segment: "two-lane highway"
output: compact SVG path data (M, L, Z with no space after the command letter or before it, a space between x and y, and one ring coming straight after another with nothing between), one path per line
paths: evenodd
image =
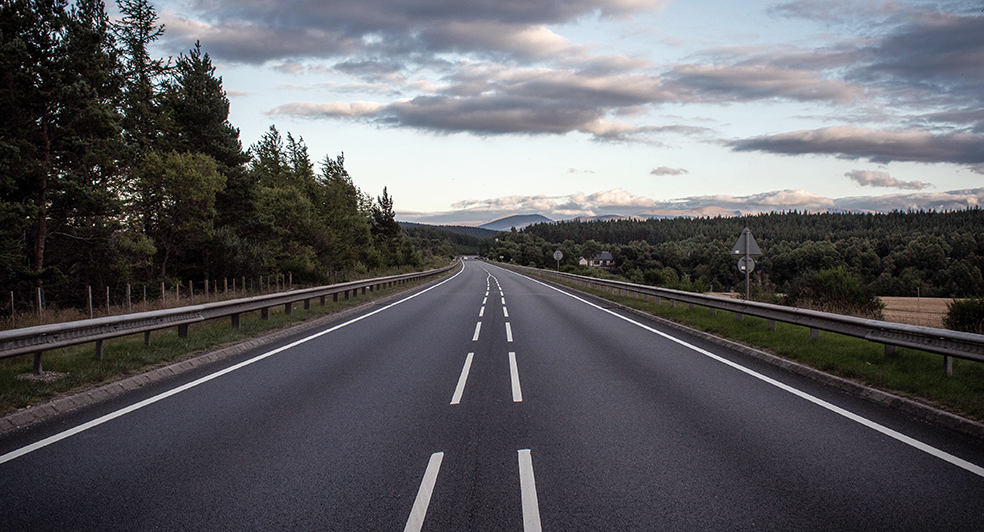
M466 260L460 273L432 287L318 332L247 354L205 373L177 377L101 406L0 440L0 529L31 530L699 530L979 530L984 520L984 450L982 442L937 429L815 383L607 308L602 304L486 263Z

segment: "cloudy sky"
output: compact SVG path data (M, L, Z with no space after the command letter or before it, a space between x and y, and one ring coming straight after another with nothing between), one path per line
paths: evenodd
M304 138L314 158L343 153L357 185L375 196L388 186L401 220L441 223L475 223L514 213L539 213L554 219L582 216L713 209L748 212L796 209L885 210L919 208L966 208L984 200L984 1L792 0L157 0L156 7L168 30L160 44L164 54L175 55L199 40L217 65L232 102L230 121L241 129L244 145L255 143L271 124Z

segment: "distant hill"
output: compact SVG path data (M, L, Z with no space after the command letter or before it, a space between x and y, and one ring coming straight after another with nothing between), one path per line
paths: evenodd
M399 222L402 227L408 229L433 229L480 238L495 237L498 231L476 227L449 225L437 225L408 222Z
M479 226L479 228L497 231L508 231L515 227L518 230L533 224L542 223L552 223L552 220L536 213L535 215L513 215L498 219Z

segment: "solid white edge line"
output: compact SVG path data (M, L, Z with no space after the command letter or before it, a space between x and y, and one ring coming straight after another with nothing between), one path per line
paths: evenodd
M518 451L519 470L520 476L522 499L522 505L524 528L524 532L540 532L541 528L537 496L530 449L523 449Z
M62 432L58 433L16 450L0 455L0 464L4 463L72 436L147 406L254 363L322 336L330 333L401 304L438 287L456 278L464 269L464 267L453 276L435 285L395 302L353 319L288 344L180 386L121 409L110 413Z
M455 390L450 404L453 405L459 404L463 393L474 355L473 351L467 354L467 355Z
M476 341L479 339L482 322L477 322L472 341Z
M513 402L522 402L522 394L519 377L517 361L515 352L508 352L509 360Z
M422 527L444 455L443 451L431 454L427 467L405 527L404 532L419 532Z
M630 323L724 364L815 404L878 432L981 477L984 477L984 468L927 444L809 394L754 371L739 364L728 360L712 353L624 316L533 278L516 273L516 274Z
M513 342L513 337L510 323L506 321L505 326L506 332L507 342Z
M509 317L507 309L508 308L504 306L502 308L505 319Z

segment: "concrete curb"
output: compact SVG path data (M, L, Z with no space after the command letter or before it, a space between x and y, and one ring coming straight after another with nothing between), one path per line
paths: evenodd
M722 338L610 300L564 285L560 285L545 279L541 280L592 298L601 299L621 310L655 321L660 324L724 347L728 348L791 372L835 387L845 392L872 402L900 410L913 417L932 424L956 431L984 441L984 424L940 409L918 401L873 388L853 381L832 375L813 368L734 341Z
M113 382L69 395L64 395L43 403L16 410L0 418L0 436L67 413L85 407L101 403L148 384L165 380L185 372L261 347L337 322L375 306L383 306L412 292L424 289L444 280L446 275L423 284L334 313L294 325L234 344L229 345Z

